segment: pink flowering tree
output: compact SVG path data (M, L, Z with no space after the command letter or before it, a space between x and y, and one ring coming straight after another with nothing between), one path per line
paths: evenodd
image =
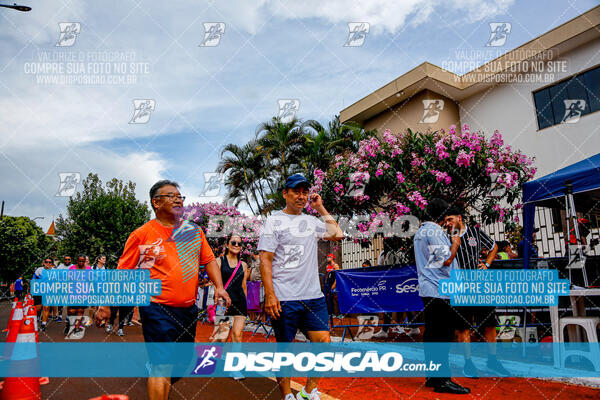
M519 208L520 185L533 177L536 171L532 159L504 144L501 134L497 131L489 138L478 132L472 132L466 124L459 133L453 125L448 132L421 133L409 132L397 136L386 130L381 138L371 137L360 142L358 151L337 155L327 171L315 170L314 184L310 191L321 194L328 209L334 215L368 215L369 219L358 226L359 230L367 234L383 224L385 218L392 222L402 216L411 215L421 218L430 198L440 197L467 210L470 215L478 215L484 223L496 221L512 222L515 208Z
M242 253L247 256L255 249L257 244L261 225L261 221L257 217L244 215L235 207L220 203L208 202L210 203L196 203L185 206L183 215L184 219L194 222L202 228L213 250L224 244L227 236L231 233L241 236L242 241Z

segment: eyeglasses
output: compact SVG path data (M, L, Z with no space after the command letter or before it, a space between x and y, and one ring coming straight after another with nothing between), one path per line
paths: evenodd
M164 195L158 195L154 196L155 198L162 197L166 197L173 201L177 199L183 201L181 202L185 201L185 196L170 194L166 194Z
M239 241L232 241L231 240L230 245L235 246L241 246L242 242L241 241L237 242Z
M53 263L53 261L49 261L47 260L45 261L44 262L44 263L49 264Z

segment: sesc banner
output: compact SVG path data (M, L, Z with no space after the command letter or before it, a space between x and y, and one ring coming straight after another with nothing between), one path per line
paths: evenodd
M363 313L386 312L419 311L423 309L423 304L419 296L416 266L396 266L388 266L341 270L335 271L336 277L339 308L341 313Z

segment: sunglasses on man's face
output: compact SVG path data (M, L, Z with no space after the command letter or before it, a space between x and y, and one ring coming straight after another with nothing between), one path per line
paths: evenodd
M240 241L232 241L231 240L230 245L235 246L241 246L242 242Z
M53 263L52 262L51 260L47 260L45 261L44 262L44 263L49 264Z

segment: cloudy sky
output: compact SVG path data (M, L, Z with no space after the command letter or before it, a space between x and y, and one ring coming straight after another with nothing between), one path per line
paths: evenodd
M461 74L469 70L464 65L484 63L491 54L485 46L490 36L490 22L509 22L512 28L505 45L497 51L508 51L596 6L595 0L530 2L474 0L437 1L415 0L397 1L275 0L203 2L109 1L96 2L23 0L19 3L33 7L33 11L24 13L0 7L0 173L5 214L46 218L36 220L44 228L65 209L68 197L61 196L60 173L79 173L82 179L90 172L98 173L103 182L115 177L136 182L139 199L146 200L150 184L163 177L180 181L187 199L206 201L201 196L205 181L204 174L215 170L222 147L228 143L244 143L253 137L257 125L279 113L279 100L299 99L298 117L326 122L346 107L426 60ZM361 40L349 42L349 22L367 22L368 32L361 46ZM148 100L149 113L135 112L136 100ZM212 26L225 32L205 41L206 31Z

